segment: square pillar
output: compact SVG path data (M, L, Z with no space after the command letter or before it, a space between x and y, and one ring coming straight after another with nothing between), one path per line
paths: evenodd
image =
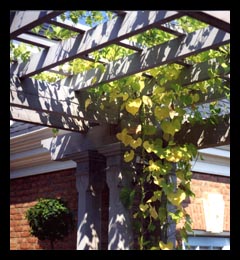
M120 200L120 196L121 188L126 185L131 181L131 177L129 174L129 167L123 160L124 148L121 143L113 143L100 148L98 151L106 157L107 166L106 175L107 184L109 189L109 212L108 235L108 250L126 250L131 249L131 245L133 244L133 239L131 223L129 213L129 211L125 208Z
M95 151L85 151L73 156L77 164L76 173L76 184L78 192L78 220L77 243L77 250L97 250L101 249L102 231L102 191L105 189L106 179L105 171L106 165L104 156Z

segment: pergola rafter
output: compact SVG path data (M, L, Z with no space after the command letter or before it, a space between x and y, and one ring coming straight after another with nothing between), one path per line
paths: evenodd
M62 11L28 11L29 13L25 11L17 11L12 19L10 29L10 39L14 38L20 34L25 32L43 23L48 21L52 18L57 16L62 13L64 12Z
M36 54L31 57L30 62L19 64L19 72L20 77L30 77L40 72L78 57L80 57L111 44L116 43L119 41L154 27L156 24L165 23L170 20L178 18L183 15L174 11L135 11L127 13L125 16L119 16L109 21L99 25L85 32L84 35L80 34L77 37L64 40L48 49Z
M25 63L16 63L11 65L10 100L10 113L12 119L81 132L86 130L89 122L101 123L102 116L89 118L80 101L81 92L90 87L94 87L102 83L106 83L160 66L165 64L178 63L184 66L177 81L180 85L185 86L210 79L209 70L216 70L224 85L228 74L219 64L217 60L210 60L197 64L192 65L183 59L210 49L214 49L230 42L229 11L200 11L196 12L184 11L117 11L114 18L93 28L83 25L75 24L67 20L64 22L57 16L64 11L19 11L12 18L10 33L10 38L35 45L44 49L40 52L32 55L29 61ZM90 53L111 45L116 44L134 51L131 55L110 62L103 60L98 61L104 65L104 69L97 68L67 77L55 84L51 84L30 78L38 73L51 70L56 73L64 73L56 70L55 67L68 61L78 58L94 61ZM43 23L53 24L78 33L76 37L61 41L51 40L30 34L29 30ZM132 36L154 28L173 34L176 38L167 42L148 48L127 39ZM205 131L214 131L214 137L205 137L201 144L194 141L198 146L219 145L229 143L229 120L220 118L219 125L212 129L200 129L200 134ZM187 15L211 25L207 27L188 34L170 23L172 21ZM207 93L200 96L199 103L224 98L220 93ZM190 140L196 140L191 136L187 135L183 130L177 135L179 139L184 140L183 136ZM197 126L194 126L189 133L198 133ZM118 123L113 119L103 122ZM226 136L223 139L223 132Z
M105 67L104 74L101 69L93 69L68 78L60 83L62 85L71 85L76 90L97 85L100 83L105 83L138 73L167 63L171 63L191 55L216 47L229 43L230 39L230 34L212 27L207 27L207 28L196 31L183 38L177 38L162 44L148 49L143 52L133 54L116 61L111 62Z

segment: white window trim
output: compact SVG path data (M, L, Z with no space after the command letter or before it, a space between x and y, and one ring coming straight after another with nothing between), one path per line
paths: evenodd
M194 250L199 250L200 248L198 247L209 247L210 250L213 247L219 247L223 248L220 250L230 250L230 232L224 232L216 234L208 232L200 231L194 231L194 235L190 235L190 233L188 237L188 241L186 244L184 241L182 242L183 248L183 250L188 250L187 247L189 246L193 246L197 248Z

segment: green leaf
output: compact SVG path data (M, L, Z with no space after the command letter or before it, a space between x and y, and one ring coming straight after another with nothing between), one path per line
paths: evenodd
M158 211L159 218L161 222L164 222L166 220L167 216L167 209L164 207L160 207Z
M169 134L173 136L174 136L175 132L178 132L180 130L181 126L181 124L178 118L175 118L171 121L162 121L161 126L162 129L164 133Z
M161 107L157 106L154 111L155 116L158 120L162 120L169 117L169 108L167 107Z
M150 207L146 204L141 204L140 203L139 208L142 212L144 212Z
M154 135L156 133L157 129L155 126L151 125L144 125L143 127L143 131L144 135Z
M155 208L156 207L150 207L149 212L150 212L150 216L156 220L158 218L158 214Z

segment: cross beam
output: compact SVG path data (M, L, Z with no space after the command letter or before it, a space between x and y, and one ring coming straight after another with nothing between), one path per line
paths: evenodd
M45 50L32 56L29 62L20 64L18 74L21 77L29 77L78 57L82 56L111 44L115 43L134 35L154 27L158 24L165 23L171 20L181 17L184 14L174 11L132 11L123 16L119 16L113 19L86 31L83 35L79 34L76 38L72 38L62 41L46 50Z
M108 63L105 67L104 73L100 68L90 70L62 80L60 84L73 87L76 91L84 88L96 86L101 83L105 83L138 73L145 70L168 63L174 62L185 57L196 54L203 51L229 43L230 39L230 34L210 26L192 33L183 38L181 37L177 38L165 43L150 48L140 53L135 53L119 60ZM201 74L199 70L195 75L197 78L197 74Z
M64 12L62 11L16 11L14 17L13 15L12 20L10 28L10 39L14 39L14 38L22 33L24 33L29 30L30 30L35 27L42 24L42 23L46 22L60 14Z
M202 21L210 25L215 26L215 27L230 33L230 11L204 11L198 12L190 11L192 12L187 12L187 15Z

